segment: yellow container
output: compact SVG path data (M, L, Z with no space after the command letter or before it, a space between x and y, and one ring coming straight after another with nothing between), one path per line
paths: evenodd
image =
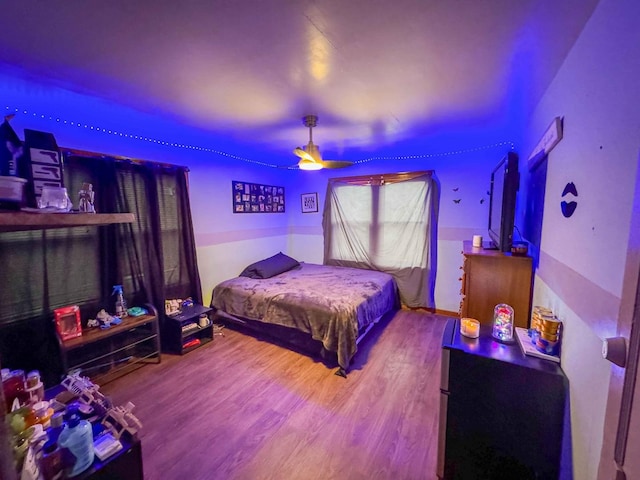
M553 315L544 315L541 320L541 330L545 331L548 333L557 333L561 322Z
M551 310L545 307L539 306L534 306L532 312L531 324L531 328L535 330L540 330L542 320L543 316L553 315Z
M541 338L549 342L557 342L558 338L558 335L556 334L552 334L546 333L543 331L541 331L540 334L540 338Z

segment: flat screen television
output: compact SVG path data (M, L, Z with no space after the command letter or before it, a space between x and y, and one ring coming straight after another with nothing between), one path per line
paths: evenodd
M498 164L491 173L488 232L492 244L489 248L495 249L505 252L509 252L512 246L517 194L519 187L518 157L516 153L510 151Z

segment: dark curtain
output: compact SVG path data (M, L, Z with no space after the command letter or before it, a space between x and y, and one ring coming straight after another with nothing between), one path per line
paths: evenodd
M52 319L54 308L70 305L80 305L83 324L103 308L113 313L112 285L121 284L129 307L150 303L156 307L162 319L165 299L191 297L200 304L202 300L188 192L188 172L186 168L146 162L136 162L106 157L66 154L65 159L65 184L75 206L78 199L74 198L84 182L93 183L95 193L95 206L98 213L130 212L136 214L134 223L34 231L0 233L0 359L7 368L40 369L50 383L58 381L61 368Z

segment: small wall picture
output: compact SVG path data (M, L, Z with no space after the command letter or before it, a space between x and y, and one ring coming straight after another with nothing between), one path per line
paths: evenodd
M318 212L318 193L306 193L301 195L301 205L303 213L309 213Z

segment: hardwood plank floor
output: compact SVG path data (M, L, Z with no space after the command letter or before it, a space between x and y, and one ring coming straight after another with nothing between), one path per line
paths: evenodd
M434 479L436 467L440 369L440 343L447 317L403 310L377 325L360 344L347 379L334 375L335 370L308 356L227 328L224 337L216 336L214 341L183 356L163 355L162 364L146 366L101 388L119 405L131 400L136 406L134 412L143 423L141 434L145 479L271 479L276 480Z

